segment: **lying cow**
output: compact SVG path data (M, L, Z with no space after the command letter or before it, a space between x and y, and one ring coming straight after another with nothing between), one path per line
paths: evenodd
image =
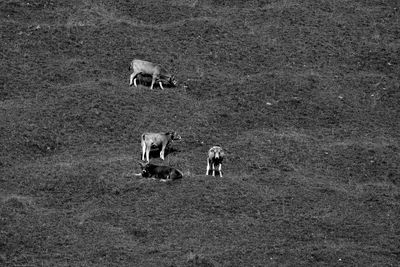
M166 166L162 166L144 162L139 162L142 170L141 176L145 178L150 178L159 179L162 181L170 181L179 179L183 178L183 176L182 172L177 169L170 167Z
M172 141L181 139L181 136L179 135L175 132L168 132L166 133L143 133L141 137L142 155L142 160L145 161L145 159L149 162L150 155L150 151L152 147L161 147L160 156L161 159L164 160L165 149Z
M223 158L224 158L224 152L220 146L214 146L210 148L208 152L207 165L206 175L209 175L210 169L211 166L212 174L214 177L215 175L215 171L218 167L218 171L221 178L222 176L222 170L221 170Z
M162 83L171 84L169 85L176 86L177 82L173 75L172 75L162 67L159 65L151 62L135 59L131 62L130 67L133 71L130 77L130 87L134 84L136 88L137 86L136 79L139 74L144 75L142 76L150 75L152 76L152 80L150 88L152 90L155 83L157 81L162 89L164 89Z

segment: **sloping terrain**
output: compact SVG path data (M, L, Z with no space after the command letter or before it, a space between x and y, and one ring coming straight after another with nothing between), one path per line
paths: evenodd
M1 54L2 63L0 97L0 264L6 266L317 266L325 265L396 266L400 265L400 134L400 19L400 4L395 0L332 1L324 0L311 1L291 0L280 1L142 0L73 0L7 0L0 2ZM180 182L166 183L138 178L140 153L140 136L142 132L176 130L183 140L173 143L164 163L156 157L152 161L180 168L185 176ZM129 63L134 57L160 63L176 75L179 85L175 88L149 90L147 86L129 87ZM226 150L223 179L205 176L207 149L217 143Z

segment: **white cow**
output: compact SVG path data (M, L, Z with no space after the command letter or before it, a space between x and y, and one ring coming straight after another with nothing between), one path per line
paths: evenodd
M134 84L136 88L137 86L136 80L138 74L147 75L152 75L152 81L150 89L152 90L155 82L157 80L161 88L164 89L162 82L170 84L173 86L177 86L177 82L173 75L172 75L159 65L154 63L138 59L134 59L131 63L130 68L132 68L133 72L130 77L130 87Z
M151 148L152 147L156 146L157 147L161 147L160 157L163 161L164 159L164 155L166 146L174 140L180 140L181 138L182 137L175 132L168 132L166 133L143 133L141 137L142 155L142 160L145 161L145 158L149 163L149 156Z
M208 152L207 165L206 175L209 175L210 168L211 166L212 171L212 175L215 176L215 171L218 167L218 171L221 178L222 176L222 169L221 171L222 166L222 162L224 158L224 152L220 146L214 146L210 148Z

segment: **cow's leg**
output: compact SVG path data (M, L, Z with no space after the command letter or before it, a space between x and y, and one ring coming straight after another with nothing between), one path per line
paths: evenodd
M164 90L163 85L162 87L162 83L163 82L159 81L159 84L162 90Z
M164 159L164 155L166 146L164 145L163 145L161 150L160 153L160 157L163 161Z
M215 163L213 163L212 166L212 174L215 178Z
M136 77L138 73L134 72L130 75L130 82L129 86L132 86L132 84L136 85L134 86L137 87L136 78Z
M167 182L172 181L170 174L169 174L165 177L160 179L160 181Z
M156 79L156 76L154 75L153 74L152 81L150 89L152 90Z
M220 177L224 177L222 175L222 165L220 162L219 167L219 173Z
M149 157L150 153L151 145L147 145L149 146L146 146L146 157L148 163L149 161Z
M142 161L145 161L146 147L146 146L143 142L142 147Z
M210 167L210 162L208 158L207 160L207 164L206 175L209 175Z

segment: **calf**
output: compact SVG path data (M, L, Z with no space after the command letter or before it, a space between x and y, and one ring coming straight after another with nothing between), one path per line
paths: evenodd
M139 162L140 165L142 170L142 177L147 178L152 178L159 179L162 181L170 181L179 179L183 178L183 176L182 172L174 168L166 166L161 166L149 163L143 162Z
M208 152L207 165L206 175L209 175L210 167L210 165L212 170L212 174L215 178L215 171L217 168L218 166L218 171L221 178L222 176L222 170L221 170L223 158L224 158L224 152L220 146L214 146L210 148Z
M152 80L150 88L152 90L155 82L157 80L161 88L164 89L162 83L162 82L170 84L176 87L177 83L173 75L172 75L159 65L154 63L138 59L134 59L131 63L130 68L132 68L133 72L130 77L130 87L133 83L137 87L136 79L138 74L147 75L152 75Z
M149 162L150 153L151 147L161 147L160 156L161 159L164 160L164 157L165 149L169 143L170 144L173 140L180 140L181 138L182 137L175 132L168 132L166 133L143 133L141 137L142 155L142 160L145 161L145 159Z

